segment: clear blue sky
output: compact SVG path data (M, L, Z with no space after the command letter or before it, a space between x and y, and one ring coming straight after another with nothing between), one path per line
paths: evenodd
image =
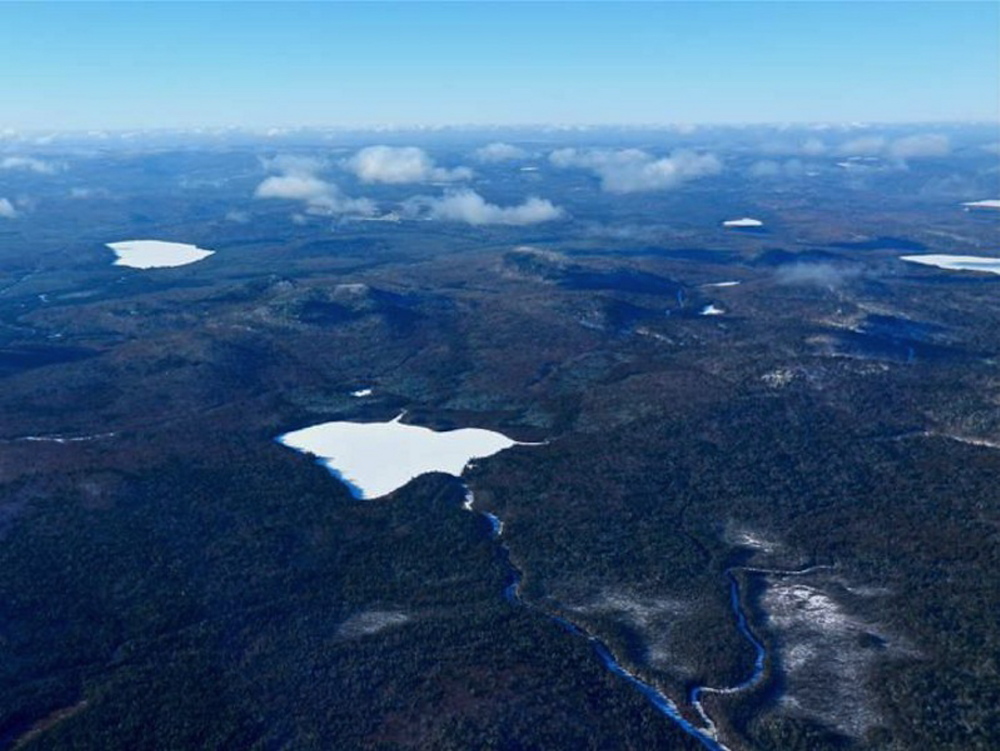
M595 123L1000 120L1000 2L801 2L539 3L316 3L0 4L0 129L123 129L145 127L487 123Z

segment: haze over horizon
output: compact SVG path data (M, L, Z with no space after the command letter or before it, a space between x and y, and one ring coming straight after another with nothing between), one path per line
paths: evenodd
M0 131L185 128L498 126L560 124L623 126L677 123L719 124L814 123L994 122L1000 119L1000 6L990 3L709 2L652 4L566 3L181 4L76 3L52 8L26 4L0 6L0 43L9 75L0 80Z

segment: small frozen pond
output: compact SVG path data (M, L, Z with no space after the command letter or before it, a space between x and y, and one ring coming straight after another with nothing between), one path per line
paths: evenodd
M215 252L196 247L196 245L155 240L128 240L106 244L118 256L113 265L142 269L174 267L190 264L204 259Z
M985 199L985 200L966 202L961 205L965 206L968 209L1000 209L1000 199Z
M722 226L729 228L759 228L763 226L763 222L757 219L746 217L737 219L724 221Z
M987 257L965 256L931 254L929 255L916 255L900 256L901 260L912 263L934 266L943 269L957 271L974 271L1000 274L1000 257Z
M281 435L276 440L289 448L318 457L319 462L345 483L357 499L378 498L402 487L419 475L437 471L459 476L471 460L490 456L515 445L524 445L499 433L483 429L471 428L440 432L423 427L403 424L400 416L391 421L379 423L360 423L341 421L323 423Z

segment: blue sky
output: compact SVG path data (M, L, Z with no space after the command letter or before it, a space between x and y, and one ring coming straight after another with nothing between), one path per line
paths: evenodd
M529 123L878 122L1000 120L1000 2L802 2L535 3L328 3L0 4L0 129L114 129L209 126L299 126Z

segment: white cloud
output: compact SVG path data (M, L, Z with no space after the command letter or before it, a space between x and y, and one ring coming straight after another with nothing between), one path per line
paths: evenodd
M7 170L19 170L35 172L35 173L49 175L54 174L62 169L62 165L30 157L16 156L9 156L0 161L0 169Z
M459 167L450 170L436 166L434 160L422 149L415 147L372 146L362 149L343 163L344 167L366 183L380 183L397 184L421 182L450 182L472 178L472 171L466 167Z
M18 212L10 201L6 198L0 198L0 218L12 219L18 216Z
M614 193L625 193L673 188L690 179L717 174L721 171L722 165L718 158L711 154L701 154L688 150L676 150L667 157L657 159L646 152L637 149L580 151L571 147L554 151L550 155L550 161L555 167L588 169L600 177L603 190Z
M892 142L888 149L889 155L896 159L901 160L926 157L936 157L945 156L950 153L950 142L947 136L936 134L919 134L898 139Z
M256 188L254 197L260 199L277 199L301 201L306 204L308 213L323 215L351 214L370 215L375 213L377 207L373 201L365 198L352 198L343 194L339 187L313 174L324 165L321 161L306 157L284 156L271 159L265 164L271 169L277 169L283 173L265 178Z
M782 175L782 165L778 162L770 160L762 160L751 165L749 172L752 177L777 177Z
M947 136L938 134L915 134L890 141L881 136L864 136L842 143L838 149L838 153L844 156L880 156L887 157L903 163L908 159L945 156L951 152L950 142Z
M326 195L331 188L331 184L314 176L288 174L286 175L270 176L257 186L254 194L256 198L298 200L308 202Z
M800 149L802 154L808 156L817 156L826 152L826 146L823 141L818 138L812 137L803 142Z
M225 214L225 219L231 222L241 224L247 224L250 220L250 216L248 212L235 210L231 210Z
M844 156L877 156L883 151L886 146L886 138L879 136L864 136L848 141L840 145L838 152Z
M505 161L521 160L527 158L529 155L527 151L519 147L509 144L501 142L495 142L477 149L474 153L474 158L481 162L488 163L493 163Z
M549 201L536 197L530 197L518 205L504 207L488 202L471 188L448 192L441 198L419 197L409 200L404 208L409 214L413 215L425 212L431 219L462 222L472 225L499 225L522 226L554 220L563 216L563 211Z

